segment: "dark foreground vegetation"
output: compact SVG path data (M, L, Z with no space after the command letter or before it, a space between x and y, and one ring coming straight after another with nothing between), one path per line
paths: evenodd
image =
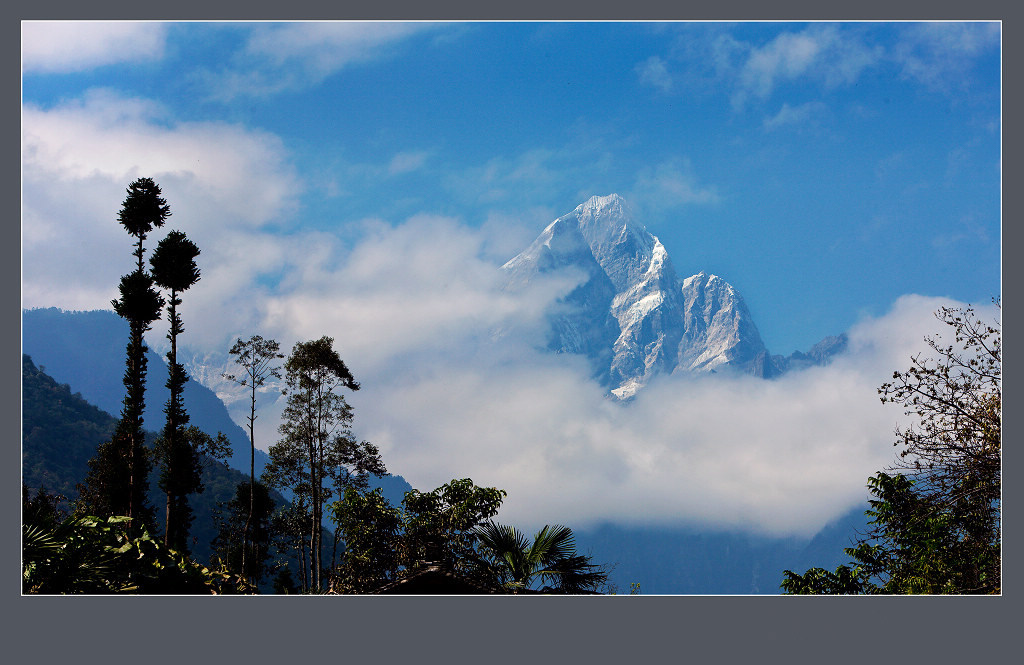
M844 551L853 561L832 571L815 567L802 574L787 570L781 588L788 594L999 594L1001 590L1001 328L998 321L990 323L979 319L971 309L941 308L935 316L951 330L953 343L942 344L940 337L926 339L936 357L914 356L907 372L895 372L892 381L878 389L883 402L901 405L912 419L908 426L896 430L900 461L893 467L870 478L867 485L873 497L867 514L871 531L860 535L855 546Z

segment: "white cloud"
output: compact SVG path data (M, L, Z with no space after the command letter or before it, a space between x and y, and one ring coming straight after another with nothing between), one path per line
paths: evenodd
M433 488L455 477L471 477L476 483L509 491L499 519L530 526L552 521L582 526L605 520L627 523L683 524L784 535L809 535L866 499L866 478L893 462L893 426L903 417L898 408L880 404L875 389L908 363L911 354L923 348L922 336L937 329L932 313L943 300L905 296L883 317L863 321L851 331L850 352L829 366L793 373L771 382L748 377L711 376L694 379L667 377L650 384L634 403L622 404L606 399L577 357L537 353L517 344L515 359L492 348L456 363L446 354L405 364L401 374L364 376L363 390L352 396L360 434L378 444L390 468L421 489Z
M642 83L649 84L666 91L672 89L672 78L668 71L664 60L657 56L653 56L636 66L636 70Z
M502 291L502 276L495 263L482 258L487 233L497 229L473 231L446 217L418 215L395 227L382 223L369 223L358 244L350 249L330 246L329 237L316 239L302 256L302 262L266 303L265 326L290 339L309 339L330 333L367 372L400 368L414 358L458 355L475 348L499 330L516 331L520 341L535 325L546 304L575 285L572 276L542 284L528 294L515 296Z
M379 57L390 46L416 33L436 29L440 24L435 23L369 22L296 22L259 25L253 32L246 49L249 54L269 57L278 64L290 61L299 61L321 74L327 74L353 62Z
M85 99L49 109L27 106L23 110L22 163L23 189L22 227L23 303L26 307L55 306L71 309L109 308L120 276L130 269L132 240L115 220L129 182L146 175L160 184L173 213L166 227L183 230L200 246L203 280L194 289L194 298L216 301L232 288L247 288L262 271L273 270L280 243L255 243L249 232L286 217L300 188L280 141L273 136L222 123L174 123L164 117L159 107L144 100L127 98L105 91L93 91ZM163 234L157 230L147 242L150 250ZM239 249L255 245L258 250L245 253Z
M349 226L343 234L300 232L272 239L284 258L283 276L272 292L222 289L235 298L202 306L208 315L183 314L187 320L202 319L200 327L217 329L197 336L190 330L188 346L202 353L226 350L230 338L258 333L279 340L286 351L296 342L328 335L363 386L382 383L384 377L393 388L424 375L435 375L443 366L474 367L480 362L517 364L524 351L542 343L543 328L538 324L547 306L578 283L578 274L557 275L518 294L506 293L493 248L508 228L491 223L474 230L448 217L418 215L394 226L376 219ZM276 439L276 418L284 403L268 408L257 437L268 445ZM354 246L341 243L339 237L359 237ZM222 268L230 276L238 273L230 264ZM231 317L217 316L214 309L217 305ZM501 336L506 342L494 348L491 342Z
M134 63L162 58L164 51L168 27L166 23L77 21L24 21L22 25L22 66L24 72L53 73L79 72L105 65L126 62Z
M755 49L749 56L740 82L754 95L763 99L769 95L778 78L794 78L806 72L813 63L823 47L818 39L806 33L797 34L783 33L763 48Z

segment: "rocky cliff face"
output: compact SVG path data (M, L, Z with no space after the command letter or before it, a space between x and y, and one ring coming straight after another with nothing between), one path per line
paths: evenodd
M792 363L788 357L770 356L740 294L720 277L703 272L680 279L662 243L637 221L620 195L594 196L571 212L553 221L528 248L502 266L508 277L507 288L515 289L546 272L568 268L583 272L583 282L549 312L550 331L547 347L556 352L584 354L591 360L596 377L621 399L631 397L657 374L681 372L738 371L769 378L797 365L823 363L835 345L820 349L819 358L804 353Z
M676 370L697 371L711 370L724 366L740 367L746 371L752 371L755 360L766 351L757 329L742 298L734 288L718 276L701 272L683 280L681 285L684 301L684 335L679 348L679 364Z

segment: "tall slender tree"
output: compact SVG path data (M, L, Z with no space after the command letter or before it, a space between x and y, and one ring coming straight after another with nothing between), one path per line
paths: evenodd
M165 545L186 552L191 513L187 497L201 487L201 467L197 452L185 437L184 430L190 420L183 401L184 386L189 378L183 366L177 362L177 338L185 331L177 308L182 303L180 295L200 280L200 271L195 261L200 252L199 248L180 231L172 230L160 241L150 260L153 278L157 285L169 291L167 306L169 350L167 354L168 374L166 385L171 394L165 407L166 421L158 452L163 467L159 483L166 496L166 522L164 538Z
M144 445L143 421L145 384L147 365L144 335L159 316L164 302L154 287L153 277L144 269L144 240L153 229L161 227L171 213L158 185L151 178L140 178L131 183L117 220L137 242L133 255L137 261L135 270L122 278L119 287L120 299L111 301L116 313L128 321L130 333L124 377L126 392L119 424L111 441L101 446L92 461L83 498L93 511L102 514L124 515L133 518L133 528L152 527L152 509L147 504L149 460Z
M263 476L274 487L291 487L295 493L308 495L312 521L310 532L310 587L315 590L321 590L323 507L333 491L324 485L325 477L351 483L365 481L368 474L386 475L386 470L377 450L371 443L356 441L350 429L352 411L340 391L344 389L357 390L359 385L333 347L333 339L325 336L315 341L296 343L285 365L289 395L283 422L279 428L282 438L269 449L271 459Z
M245 373L240 376L225 373L221 376L250 389L250 414L248 418L248 425L251 446L248 514L243 531L241 553L243 570L248 570L246 563L247 554L250 549L250 536L255 512L255 494L253 489L257 487L254 470L255 451L254 434L254 424L257 417L256 411L257 391L264 386L270 377L281 379L280 367L275 363L285 356L279 352L280 346L277 341L256 335L246 340L238 339L228 352Z

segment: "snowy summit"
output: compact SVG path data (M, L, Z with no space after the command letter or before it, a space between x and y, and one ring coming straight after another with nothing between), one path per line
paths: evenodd
M504 265L509 289L522 286L540 274L569 267L582 270L587 278L549 313L550 332L547 347L554 352L583 354L592 361L597 376L619 399L633 397L655 374L684 372L737 371L767 377L780 372L779 359L769 355L741 295L720 277L702 272L680 279L662 242L635 219L626 202L617 194L593 197L548 225L531 245Z

